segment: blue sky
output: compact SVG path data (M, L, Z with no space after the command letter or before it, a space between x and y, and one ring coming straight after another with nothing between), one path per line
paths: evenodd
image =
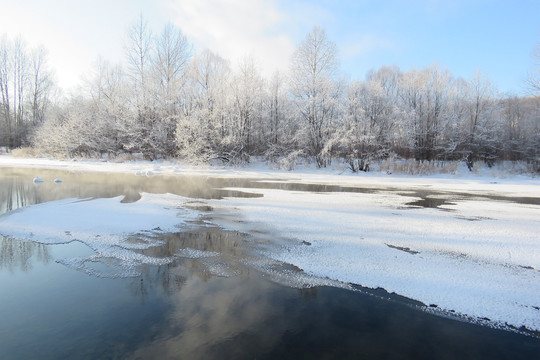
M540 1L472 1L383 1L350 2L359 5L344 5L335 11L337 19L334 24L325 25L332 37L354 43L354 37L369 34L380 39L378 48L375 44L371 50L357 56L344 57L343 67L349 71L353 77L361 77L367 68L375 67L379 64L395 64L404 69L427 66L436 61L442 66L448 68L454 75L469 78L479 69L490 77L501 91L521 92L523 79L532 65L531 53L536 43L540 41ZM353 33L353 38L349 39L346 33ZM342 51L347 46L342 43L340 47Z
M338 44L341 69L350 79L363 79L368 70L394 64L405 70L424 67L436 62L457 77L470 78L478 69L488 76L501 92L523 94L523 80L533 65L532 50L540 40L540 1L434 0L387 1L365 0L350 1L224 0L158 0L154 1L134 0L0 0L0 33L13 37L19 34L31 45L42 44L49 49L50 63L55 69L60 86L68 88L76 84L88 73L99 56L114 63L123 61L123 47L127 30L142 11L156 34L169 21L181 28L194 45L195 51L208 48L231 60L233 65L246 54L253 56L264 74L269 75L276 69L286 71L290 57L295 47L315 24L325 28L330 39Z

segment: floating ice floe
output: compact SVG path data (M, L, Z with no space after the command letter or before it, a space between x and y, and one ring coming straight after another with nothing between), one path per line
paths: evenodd
M47 244L61 244L79 240L97 253L90 258L74 260L65 259L61 262L76 268L85 266L101 259L114 259L118 266L125 269L119 274L133 273L133 268L142 264L159 265L173 261L173 258L164 258L141 254L140 251L149 249L163 243L156 234L176 231L198 218L198 212L181 206L185 198L169 194L160 195L143 193L140 200L132 203L121 203L122 197L103 199L68 199L49 202L26 207L18 211L0 215L0 235Z
M216 257L220 255L219 253L211 251L205 251L194 249L186 248L182 248L184 249L180 249L177 253L177 256L182 257L193 259L198 259L212 257Z

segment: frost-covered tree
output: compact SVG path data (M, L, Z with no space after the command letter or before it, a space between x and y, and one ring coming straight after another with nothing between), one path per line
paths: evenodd
M195 56L189 66L187 77L185 106L179 117L176 128L176 141L179 157L192 162L205 162L223 156L223 140L228 137L228 100L226 96L229 92L230 67L227 61L209 50L205 50L200 54Z
M540 42L538 42L535 47L533 51L533 63L532 68L529 72L528 77L526 81L527 86L529 90L533 96L540 97Z
M465 160L469 170L472 170L475 161L480 158L489 161L494 160L496 151L494 146L494 112L492 98L494 95L494 91L489 80L478 71L475 75L467 84L467 88L466 99L459 99L465 102L465 113L464 121L461 125L463 133L461 149L465 156Z
M444 133L442 132L449 118L450 92L452 78L448 71L439 69L439 65L435 64L427 68L420 70L412 70L404 74L400 79L400 92L401 104L408 119L408 136L414 156L417 160L431 160L435 159L444 151L443 146Z
M50 96L54 89L54 82L52 74L47 65L47 50L43 47L39 47L31 52L30 66L31 84L31 100L30 98L32 112L31 119L32 124L34 127L41 124L51 103Z
M249 161L249 156L252 152L253 148L253 129L255 121L260 120L261 112L261 98L263 86L262 78L252 58L244 58L240 63L231 83L233 98L233 107L234 111L233 115L234 123L233 141L234 145L230 150L242 161Z
M127 72L130 81L131 91L135 96L131 107L135 109L138 122L136 126L140 135L137 143L140 150L147 158L152 159L168 156L173 156L177 153L175 132L180 113L185 106L185 98L186 70L191 56L189 42L179 29L169 23L158 37L154 37L142 15L138 22L129 29L126 48Z
M167 24L160 36L156 39L155 44L156 53L154 57L153 74L157 83L157 106L158 118L153 125L152 132L156 138L156 144L154 147L163 155L168 156L172 156L176 154L175 134L178 118L184 103L184 93L186 81L186 73L188 64L191 56L189 43L187 39L183 34L180 29L176 28L171 24Z
M182 90L186 79L185 73L191 56L189 43L182 31L169 23L165 27L160 36L156 39L155 44L156 54L154 58L154 69L160 89L161 106L163 106L168 115L175 115L177 111Z
M127 72L132 94L130 107L134 108L136 112L137 122L137 133L140 135L138 145L139 149L148 159L154 159L160 156L160 138L164 135L164 130L158 120L155 91L156 90L155 73L153 68L154 62L154 51L155 49L153 36L147 22L141 13L138 21L132 25L129 29L125 46L125 52L127 63Z
M536 97L522 98L515 96L509 96L499 101L500 120L497 134L500 141L499 147L502 152L501 157L508 160L525 160L535 166L537 171L540 170L540 164L539 160L540 152L540 103Z
M17 38L11 41L4 35L0 40L0 146L6 146L12 148L27 145L29 141L29 136L33 128L43 121L45 114L50 103L50 95L53 89L52 75L47 66L46 52L42 49L28 49L23 39Z
M148 26L148 24L141 14L138 22L133 24L129 30L125 50L128 68L127 73L130 78L136 99L136 106L142 123L145 121L145 113L148 109L150 100L150 68L152 64L152 54L153 46L152 33Z
M265 133L262 137L265 149L265 157L270 161L275 162L282 157L299 150L298 147L298 140L296 134L298 134L298 122L294 115L294 109L287 93L287 85L285 76L279 72L274 72L269 80L266 84L266 90L264 102L266 111L265 118L263 125L265 125Z
M366 78L344 81L338 71L337 47L321 28L315 27L298 46L292 57L288 73L277 73L265 79L252 59L245 59L232 71L227 60L208 50L192 55L188 40L179 29L169 23L158 36L153 36L143 16L127 32L126 63L121 66L99 61L78 93L53 105L51 94L53 87L44 49L29 51L22 41L11 41L4 37L0 39L0 146L14 147L26 144L30 134L34 133L33 144L42 151L65 156L99 156L105 153L112 154L130 153L153 159L173 156L195 162L206 162L219 159L225 162L248 162L251 156L261 156L286 168L292 168L299 157L313 159L318 167L324 167L334 158L346 159L352 171L369 170L372 163L390 157L413 158L420 161L464 160L471 170L477 160L492 164L496 159L524 160L538 167L540 140L540 103L537 97L500 97L485 76L478 75L468 80L454 78L450 72L435 65L403 72L396 66L383 66L367 73Z
M4 141L8 147L17 147L22 145L24 133L26 104L25 97L29 89L29 67L28 54L25 43L20 37L11 42L4 36L0 44L0 90L2 93L2 116L4 120L6 134Z
M371 161L387 157L391 149L394 117L395 110L392 101L384 90L383 85L377 81L354 82L349 85L346 107L345 123L334 135L334 142L340 146L342 155L346 158L352 171L368 171Z
M283 112L284 92L284 84L282 76L279 72L274 72L268 86L268 96L269 118L269 141L276 147L280 141L280 123L284 116Z
M319 27L315 27L298 46L293 56L291 66L291 92L295 100L299 117L303 123L303 132L307 141L305 145L310 155L315 157L316 162L319 167L326 167L327 159L321 154L329 134L329 128L337 112L340 88L337 79L337 49L335 44L327 39L326 32Z

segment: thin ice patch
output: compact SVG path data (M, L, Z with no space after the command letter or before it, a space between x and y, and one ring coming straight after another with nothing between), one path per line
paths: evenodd
M219 253L211 251L204 251L195 249L187 248L183 248L178 251L177 254L178 257L193 259L199 259L203 258L216 257L220 255Z
M78 271L81 271L91 276L94 276L102 278L118 278L135 277L140 275L140 272L134 264L126 263L114 258L106 258L99 256L91 256L85 258L83 257L60 259L56 262Z
M233 265L227 262L222 259L214 258L208 258L203 260L203 264L206 268L206 271L213 276L222 277L232 277L240 275L240 270Z
M85 258L60 259L58 262L89 274L104 277L117 277L136 276L141 265L162 265L174 261L174 257L152 257L139 252L164 244L156 235L175 231L198 219L199 212L181 207L186 198L169 194L159 195L143 193L139 201L131 203L121 203L122 197L103 199L69 199L49 202L23 208L0 217L0 234L14 238L23 239L45 244L63 244L79 241L94 250L95 254Z

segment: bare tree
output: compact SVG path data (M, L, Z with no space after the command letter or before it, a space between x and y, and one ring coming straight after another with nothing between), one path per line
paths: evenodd
M32 112L32 122L33 126L39 125L44 119L45 114L50 102L49 96L53 87L53 81L51 73L47 67L47 49L40 47L32 51L31 58L32 90L31 102Z
M291 92L295 99L300 116L306 125L309 153L314 156L319 167L326 167L326 161L322 155L322 152L327 134L327 129L335 113L339 88L336 80L337 64L337 51L335 43L328 40L325 31L319 27L315 27L298 46L292 58L291 71Z
M536 96L540 96L540 42L538 42L533 52L533 69L529 72L528 77L526 81L527 86L532 93L532 94Z
M353 172L359 171L368 171L371 161L387 157L390 150L391 142L390 140L393 134L393 118L395 111L393 103L383 87L384 83L377 81L367 81L365 82L354 82L349 86L346 106L347 110L342 130L335 133L336 143L342 147L342 152Z
M0 140L2 145L10 147L12 146L12 132L11 101L11 83L12 71L11 44L5 35L0 40L0 90L2 98L1 116L3 120L5 128L2 132L4 136Z
M13 112L15 127L15 137L12 146L14 147L18 147L22 145L22 141L25 109L25 91L27 90L28 80L28 58L26 52L26 46L22 39L19 37L14 41L13 56L13 96L14 94Z
M154 61L154 67L157 73L158 80L164 95L167 111L171 115L175 110L174 102L178 99L179 91L183 86L185 71L190 58L190 49L188 41L181 31L169 23L165 27L162 33L156 40L156 55Z
M138 22L132 25L128 32L128 38L125 50L128 64L128 74L131 78L135 93L137 96L137 102L136 104L141 122L149 121L146 119L149 105L149 85L150 67L152 63L151 55L152 47L152 33L146 21L141 14Z
M441 70L436 63L431 66L418 71L414 69L400 76L400 98L403 109L408 118L409 124L407 128L410 141L410 146L417 160L433 160L437 158L442 150L441 145L444 135L442 131L445 127L445 123L448 119L448 111L450 103L450 92L452 81L451 74L446 70Z
M472 172L474 163L480 155L486 160L489 156L487 147L489 128L489 123L490 119L489 114L491 102L494 92L490 81L478 70L473 78L468 83L468 88L466 103L467 115L466 122L461 126L465 132L464 142L465 160L468 167Z
M42 48L28 50L22 38L16 38L13 42L4 36L0 41L0 133L0 145L12 148L28 144L28 138L32 128L38 125L43 120L49 101L49 95L53 86L51 74L46 65L46 51Z
M244 58L240 64L236 75L232 83L234 98L234 114L236 121L235 142L237 143L235 151L243 161L249 161L248 157L252 150L252 136L253 122L258 116L259 107L263 85L262 78L252 58Z
M223 157L223 140L229 138L228 94L230 93L229 79L230 71L228 62L216 54L208 50L204 50L201 54L194 57L188 67L187 80L183 110L178 120L176 128L176 143L178 147L178 156L191 162L206 162L217 157Z

